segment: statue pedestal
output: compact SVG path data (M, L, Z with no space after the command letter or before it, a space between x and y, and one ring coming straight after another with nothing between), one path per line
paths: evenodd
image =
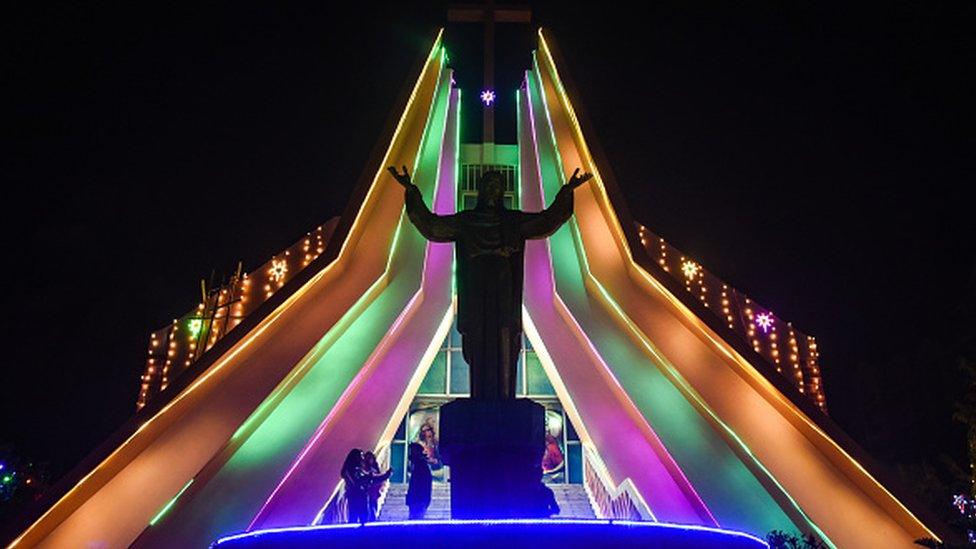
M528 399L490 401L486 400L458 399L440 407L440 451L445 463L451 467L451 513L453 519L478 519L531 517L542 476L541 461L544 451L545 422L544 407Z

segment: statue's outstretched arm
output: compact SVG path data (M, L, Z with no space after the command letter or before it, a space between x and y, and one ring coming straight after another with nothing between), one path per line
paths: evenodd
M387 168L393 176L405 189L405 204L408 217L412 223L427 240L438 242L453 242L457 236L457 220L456 215L439 216L430 211L425 203L418 187L411 182L409 173L404 165L402 174L398 173L395 167Z
M589 173L579 175L578 167L567 182L559 191L550 206L541 212L535 213L523 213L520 223L520 228L523 238L530 239L546 238L552 234L572 216L574 203L573 191L592 177Z

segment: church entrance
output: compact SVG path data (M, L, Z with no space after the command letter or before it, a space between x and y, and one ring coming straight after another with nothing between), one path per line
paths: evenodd
M401 421L391 445L390 464L394 471L391 482L402 483L408 481L407 460L407 446L414 441L423 446L436 484L450 481L450 468L442 462L439 450L439 407L456 398L469 396L468 366L461 353L461 337L454 324L445 338L405 416ZM545 371L530 343L524 336L518 366L516 391L519 398L529 398L543 405L546 410L545 454L539 458L544 474L544 481L550 484L583 484L582 448L578 434L567 416Z

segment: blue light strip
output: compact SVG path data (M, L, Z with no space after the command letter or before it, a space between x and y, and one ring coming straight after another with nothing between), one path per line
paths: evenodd
M472 525L486 526L499 525L565 525L569 524L584 525L618 526L629 528L667 529L694 532L704 532L731 536L750 540L758 543L765 547L770 547L766 541L754 535L745 532L698 525L620 520L592 519L486 519L482 520L430 520L377 522L362 524L332 524L328 525L287 527L259 530L231 535L219 539L210 546L215 548L224 543L241 539L279 533L292 533L355 529L356 528L399 527L455 526Z

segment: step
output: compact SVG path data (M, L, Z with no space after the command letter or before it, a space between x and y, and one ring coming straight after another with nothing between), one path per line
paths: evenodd
M583 486L576 484L547 484L552 489L561 512L553 518L596 518L588 496ZM407 520L409 516L409 510L405 503L405 499L408 486L406 483L391 483L388 487L377 521L398 521ZM450 485L446 483L434 483L432 487L432 500L425 515L426 520L450 519Z

